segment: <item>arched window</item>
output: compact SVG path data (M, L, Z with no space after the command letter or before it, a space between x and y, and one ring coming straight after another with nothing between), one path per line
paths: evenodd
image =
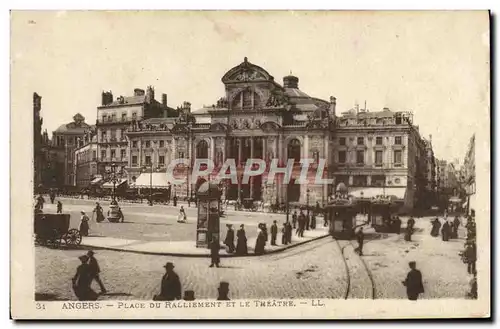
M288 144L288 159L294 159L294 162L300 162L301 156L301 148L300 141L297 139L292 139Z
M207 159L208 157L208 144L205 140L201 140L197 145L196 150L196 158L199 159Z

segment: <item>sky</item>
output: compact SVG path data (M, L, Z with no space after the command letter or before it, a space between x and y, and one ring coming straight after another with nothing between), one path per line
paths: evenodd
M414 124L419 125L421 135L427 138L431 135L435 156L446 160L463 159L472 133L489 128L489 25L487 12L270 12L169 12L165 11L125 12L12 12L11 24L11 113L31 113L33 91L42 96L43 128L50 134L60 125L71 121L74 114L81 113L89 124L94 124L102 90L111 90L114 97L132 95L134 88L146 89L148 85L154 86L157 100L161 100L161 93L168 93L168 105L175 107L186 101L191 102L193 110L214 103L225 93L221 78L228 70L242 62L245 56L252 63L263 67L280 83L291 72L299 78L299 88L311 96L329 100L330 95L337 97L337 113L349 110L356 102L374 112L388 106L392 110L414 111Z

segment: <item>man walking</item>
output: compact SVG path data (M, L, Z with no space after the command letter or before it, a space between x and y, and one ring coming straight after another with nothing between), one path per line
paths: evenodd
M296 234L297 232L298 237L303 237L305 227L306 223L306 218L302 210L301 210L299 215L298 222L298 228Z
M91 274L88 262L89 258L86 254L79 257L81 263L78 267L75 275L72 279L73 290L79 301L97 300L97 295L91 288L92 275Z
M277 223L276 219L275 221L274 219L273 224L271 227L271 244L272 246L276 246L277 245L276 242L278 230Z
M215 236L212 240L210 247L211 253L211 265L208 267L212 267L215 265L218 269L220 262L220 258L219 254L220 246L219 241Z
M60 200L59 202L58 200L57 205L57 214L62 214L62 206L63 206Z
M419 294L424 293L424 289L422 279L422 275L420 271L416 269L416 262L414 261L409 262L409 266L411 269L406 278L405 281L402 282L404 286L406 286L408 300L417 300Z
M162 301L162 300L166 301L181 300L181 283L178 275L173 271L174 267L173 263L167 262L165 266L166 272L162 278L161 285L161 289L160 294L155 296L153 299Z
M296 229L298 217L297 215L297 211L295 210L292 216L293 229Z
M358 243L358 247L354 249L361 257L363 254L363 249L364 237L363 226L362 228L361 226L356 234L357 241Z
M87 255L89 259L89 266L90 274L92 278L92 280L94 280L99 284L101 292L101 294L106 294L106 290L99 276L100 270L100 268L98 262L94 256L94 252L90 249L87 254Z

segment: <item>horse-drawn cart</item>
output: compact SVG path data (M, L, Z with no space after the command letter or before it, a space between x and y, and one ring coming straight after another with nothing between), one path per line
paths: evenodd
M70 221L70 214L49 214L39 213L35 215L34 226L35 242L41 245L46 245L55 247L59 247L63 242L68 246L74 247L80 245L82 238L78 229L69 229Z

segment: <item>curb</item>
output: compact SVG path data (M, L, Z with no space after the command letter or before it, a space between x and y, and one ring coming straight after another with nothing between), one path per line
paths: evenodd
M179 257L200 258L209 258L211 254L195 254L185 253L163 252L146 251L134 250L129 250L113 247L101 247L89 246L82 244L76 248L86 250L90 249L97 250L103 250L118 251L132 253L148 255L167 256ZM262 255L251 254L243 255L231 255L229 254L219 255L220 258L252 257L264 256L281 252L291 249L298 246L306 244L310 242L316 241L330 236L330 234L326 234L318 237L313 238L309 240L300 242L280 249L272 250L266 252Z

